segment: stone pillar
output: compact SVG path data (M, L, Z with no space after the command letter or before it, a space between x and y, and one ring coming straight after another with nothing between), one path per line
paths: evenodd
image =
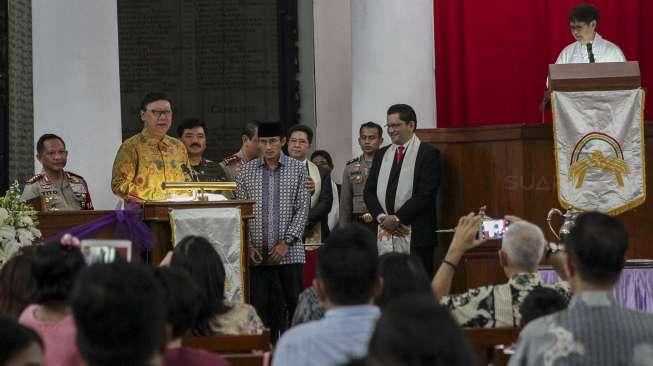
M435 128L435 96L433 0L351 0L352 38L352 147L355 155L361 153L357 140L359 125L370 120L385 126L386 120L386 111L389 106L396 103L410 104L416 111L418 128ZM386 144L390 142L387 134L383 139Z
M114 157L121 140L121 123L118 51L117 6L116 1L58 0L32 0L34 132L34 143L43 133L55 133L63 138L69 152L67 169L86 177L96 209L113 209L117 200L110 190L111 170ZM41 171L40 163L36 162L36 170Z
M351 94L351 33L350 0L334 0L322 1L314 0L314 34L315 82L316 140L314 144L315 149L325 149L331 154L334 161L334 171L332 175L334 181L340 182L345 163L351 159L351 137L349 133L351 126L352 99Z

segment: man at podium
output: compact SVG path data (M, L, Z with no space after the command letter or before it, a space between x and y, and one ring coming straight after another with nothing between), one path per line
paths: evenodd
M170 99L163 93L148 93L142 102L139 116L145 126L140 133L124 141L117 152L113 165L111 186L114 193L125 200L143 201L148 200L163 200L168 197L161 185L164 181L173 182L186 181L181 165L188 165L187 150L183 143L177 139L166 135L172 123L172 108Z
M576 41L563 49L556 60L556 64L583 63L620 62L625 62L625 58L623 53L619 47L613 43L602 38L596 31L599 18L599 11L594 5L586 3L581 3L572 10L569 16L569 22L571 31Z

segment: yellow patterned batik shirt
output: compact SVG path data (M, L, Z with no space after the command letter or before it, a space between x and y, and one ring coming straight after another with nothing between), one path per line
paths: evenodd
M152 200L165 200L169 194L162 189L161 185L163 181L173 182L186 181L182 168L182 164L188 164L187 150L182 142L170 136L156 137L144 129L138 134L124 141L117 152L113 165L111 186L114 193L125 200L135 200L139 201Z

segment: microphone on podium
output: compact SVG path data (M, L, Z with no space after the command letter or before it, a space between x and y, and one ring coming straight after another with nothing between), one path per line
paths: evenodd
M594 55L592 51L592 43L588 43L586 44L589 60L590 63L595 63L595 60Z

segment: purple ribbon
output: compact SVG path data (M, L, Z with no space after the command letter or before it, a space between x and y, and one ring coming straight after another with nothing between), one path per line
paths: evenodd
M132 242L133 249L139 252L153 248L156 242L156 238L148 226L142 222L141 214L141 210L138 204L131 203L124 209L115 211L99 218L81 225L72 227L62 232L45 239L44 242L48 243L53 241L58 242L66 232L80 239L92 237L95 233L107 226L116 224L115 235L116 238L127 239Z

